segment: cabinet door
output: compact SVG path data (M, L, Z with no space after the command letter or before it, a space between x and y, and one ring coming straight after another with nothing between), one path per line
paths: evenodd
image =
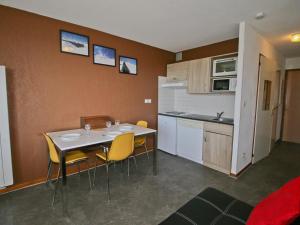
M183 80L187 80L189 67L189 62L179 62L181 63L168 64L167 67L167 79L170 80L177 81Z
M203 156L203 164L207 166L222 172L229 174L231 169L232 144L232 137L226 135L205 131L204 137Z
M188 84L188 92L191 93L209 93L211 88L210 87L210 81L211 63L211 59L209 58L202 58L204 59L193 60L188 63L190 63L189 67Z

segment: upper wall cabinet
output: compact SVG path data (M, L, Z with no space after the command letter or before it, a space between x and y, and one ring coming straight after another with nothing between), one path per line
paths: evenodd
M189 67L189 63L188 61L186 62L182 62L178 63L170 64L167 65L167 79L170 81L176 81L187 80L188 76Z
M211 88L210 82L211 66L211 58L204 58L200 59L189 61L189 65L188 84L188 92L191 93L209 93Z

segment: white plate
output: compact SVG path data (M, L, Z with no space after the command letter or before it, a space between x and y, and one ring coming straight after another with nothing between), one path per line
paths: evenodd
M64 134L60 136L61 140L66 141L71 141L76 140L82 135L79 133L70 133L68 134Z
M134 129L132 128L134 127L130 126L125 125L127 126L122 126L120 127L120 131L129 131Z
M113 138L121 134L122 134L122 132L116 131L110 131L112 132L107 132L106 135L110 137L114 137Z

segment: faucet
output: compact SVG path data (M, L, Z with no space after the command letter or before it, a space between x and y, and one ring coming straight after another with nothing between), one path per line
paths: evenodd
M217 113L217 120L221 120L221 117L224 113L224 111L223 111L219 113Z

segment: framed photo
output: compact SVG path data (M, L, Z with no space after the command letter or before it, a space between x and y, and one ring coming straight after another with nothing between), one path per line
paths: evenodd
M103 46L93 44L93 60L94 64L98 64L103 65L116 67L116 49Z
M120 68L119 69L120 73L135 75L137 75L137 59L129 57L123 56L119 56L119 64Z
M85 56L89 56L89 37L85 35L78 34L71 32L63 30L60 30L60 42L61 52L79 55Z

